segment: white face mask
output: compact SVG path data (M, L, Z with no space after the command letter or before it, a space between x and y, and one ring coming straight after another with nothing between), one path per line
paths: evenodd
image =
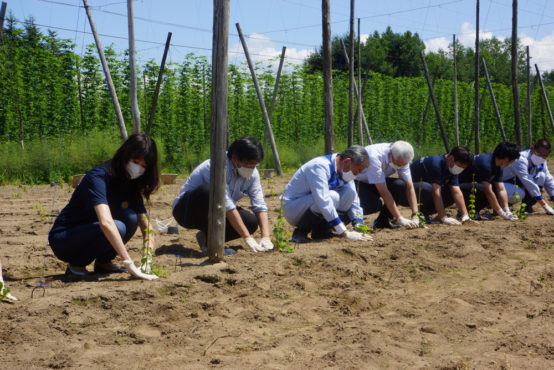
M542 164L545 163L546 160L543 158L533 153L531 156L531 160L533 164L533 165L537 166Z
M238 174L242 177L244 178L248 178L252 176L254 171L254 168L240 167L238 167L237 170Z
M143 175L145 171L145 168L135 162L129 161L126 166L127 173L128 173L131 179L135 179Z
M455 164L451 167L449 167L449 169L450 173L454 175L458 175L464 171L464 168L460 167Z
M342 176L342 180L346 182L349 182L355 179L356 177L357 176L353 174L351 170L347 172L343 172L341 178Z

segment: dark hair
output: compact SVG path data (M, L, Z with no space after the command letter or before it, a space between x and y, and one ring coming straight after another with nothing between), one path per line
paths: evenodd
M159 187L159 179L158 156L157 148L154 140L147 135L139 133L140 134L132 134L119 148L109 162L110 164L109 175L132 192L142 195L147 199ZM138 159L143 158L147 166L144 174L135 180L131 180L126 169L127 163L132 159Z
M255 138L250 136L245 136L235 140L229 147L227 151L227 156L230 160L233 154L236 156L238 160L256 160L260 163L264 157L264 152L262 146L259 141Z
M369 166L369 157L367 152L364 147L357 145L352 145L343 152L339 154L341 160L348 159L346 158L351 158L353 165L359 165L365 162Z
M456 146L450 151L449 155L452 155L455 161L457 162L461 162L469 166L473 165L474 159L474 155L467 147L463 146Z
M548 140L544 139L539 139L533 146L533 147L535 150L541 148L543 148L549 151L551 150L551 145Z
M520 154L520 150L519 146L515 143L509 142L500 142L494 150L493 154L494 158L503 159L507 157L510 161L514 160L519 158Z

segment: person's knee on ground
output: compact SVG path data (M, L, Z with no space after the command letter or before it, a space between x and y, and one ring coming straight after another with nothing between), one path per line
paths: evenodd
M317 214L310 209L308 209L303 215L298 223L298 224L292 235L292 241L300 243L304 243L309 241L308 236L309 233L312 233L312 239L314 236L314 229L317 237L322 234L329 229L327 221L321 216Z

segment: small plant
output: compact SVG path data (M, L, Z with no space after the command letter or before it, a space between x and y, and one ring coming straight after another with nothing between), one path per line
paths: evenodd
M473 174L472 182L472 186L469 197L468 213L471 220L475 220L476 212L475 201L476 203L476 195L477 191L476 189L475 174Z
M0 281L0 301L1 301L5 298L6 298L9 293L10 293L10 289L6 287L2 281Z
M515 185L515 189L512 201L515 203L513 210L513 213L519 218L517 219L523 220L527 217L527 213L525 210L526 206L526 203L519 203L521 199L519 195L518 189L519 189L518 185Z
M277 220L273 228L273 235L274 239L273 242L281 252L291 253L294 252L294 247L289 244L290 233L284 229L285 221L283 214L283 210L279 209Z
M273 179L270 177L268 177L266 178L267 182L267 187L269 191L269 195L272 197L276 196Z
M425 228L426 226L426 220L425 216L420 210L423 204L420 201L418 204L418 210L416 213L417 216L419 221L419 228ZM421 199L421 181L420 181L418 189L418 199L422 200Z
M40 206L40 204L37 204L32 208L37 211L37 213L42 219L46 220L50 220L50 216L49 216L44 208L45 207Z
M12 198L21 198L22 196L22 194L20 193L14 193L13 195L12 193Z
M167 277L167 272L157 265L153 264L153 250L150 246L150 239L154 234L153 229L149 226L144 231L146 236L143 240L143 245L141 249L142 256L141 261L141 272L154 275L161 277ZM150 219L146 216L144 216L144 220L150 225L151 225Z
M361 223L357 223L355 227L354 230L363 234L368 234L371 232L370 228L366 225Z

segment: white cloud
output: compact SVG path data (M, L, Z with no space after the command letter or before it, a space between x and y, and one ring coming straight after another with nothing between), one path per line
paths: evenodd
M369 38L369 34L365 34L361 33L361 37L360 38L362 43L365 43L368 38Z
M465 47L475 48L475 44L476 28L469 22L464 22L461 27L461 32L457 34L457 38L462 45ZM452 42L452 39L448 39L445 37L441 37L437 38L431 39L424 41L426 48L426 52L436 52L441 49L447 52L449 44ZM487 32L480 30L479 32L480 36L480 40L490 39L494 36L492 32ZM497 35L496 37L500 40L504 40L505 38Z
M441 38L437 38L426 41L425 44L426 47L425 50L427 53L432 52L437 52L442 49L443 50L448 50L448 46L450 42L449 40L448 40L444 37L439 37Z
M278 59L281 55L282 47L276 48L275 43L265 35L253 33L246 38L247 46L253 63L260 62L270 64L274 64L276 69L278 64ZM313 52L309 49L299 49L287 47L285 55L285 63L300 64L304 61L307 56ZM240 61L245 60L243 47L240 41L229 48L229 59L232 61L239 59Z

